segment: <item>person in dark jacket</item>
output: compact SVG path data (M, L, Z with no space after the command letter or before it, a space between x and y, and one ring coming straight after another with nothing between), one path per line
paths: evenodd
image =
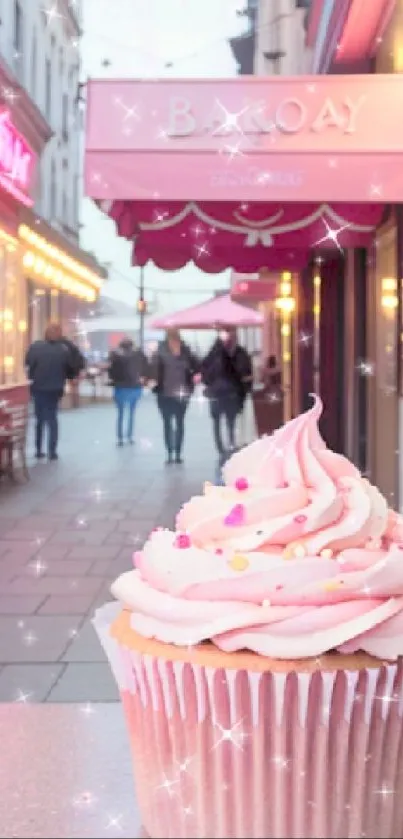
M216 446L221 463L227 457L227 450L223 442L221 431L222 418L226 420L230 451L236 448L235 434L237 416L242 412L246 397L252 386L252 361L246 350L237 343L236 331L232 329L223 329L218 334L216 341L202 363L201 368L202 379L206 387L206 394L210 402L210 411L213 423L213 431Z
M48 430L48 455L50 460L57 460L58 428L58 406L64 391L66 380L70 375L74 363L69 349L63 339L62 331L59 323L48 324L45 334L44 340L35 341L28 349L25 361L31 383L31 393L33 398L36 421L35 437L36 457L39 459L44 457L42 446L45 426Z
M174 329L167 329L166 339L161 343L153 360L153 377L156 382L155 391L157 395L158 406L163 422L164 438L167 455L167 464L182 463L182 451L184 439L184 425L186 412L190 398L194 388L194 382L199 370L199 362L188 346L183 342L178 331Z
M133 341L129 338L124 338L120 343L118 348L111 353L109 359L109 375L110 381L114 388L114 397L117 409L117 446L123 446L124 437L131 444L135 443L133 437L135 410L142 393L143 386L149 377L148 363L145 354L139 349L135 347ZM125 417L127 413L127 420L125 426Z

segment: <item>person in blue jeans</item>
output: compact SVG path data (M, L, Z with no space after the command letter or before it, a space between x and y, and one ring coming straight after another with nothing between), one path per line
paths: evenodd
M110 381L114 388L114 397L117 410L117 445L122 447L125 439L130 444L134 444L134 426L135 410L142 393L143 386L149 377L148 362L144 353L139 349L135 347L133 341L129 338L124 338L120 343L118 348L111 353L109 359L109 373Z
M46 329L44 340L35 341L28 349L25 361L30 381L36 421L35 436L36 457L40 459L46 456L43 451L44 436L45 428L48 432L48 458L53 461L58 459L57 449L58 439L58 411L59 403L64 391L66 380L79 374L75 369L75 358L71 350L72 344L65 341L60 325L56 323L50 323Z

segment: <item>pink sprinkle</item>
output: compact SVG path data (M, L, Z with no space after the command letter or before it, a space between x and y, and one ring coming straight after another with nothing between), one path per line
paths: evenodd
M401 543L400 542L397 546L399 550L403 550L403 544Z
M238 491L244 491L248 489L249 485L248 480L244 477L239 477L241 478L237 478L235 482L235 486Z
M218 555L222 555L223 553L223 549L221 548L216 548L215 550L215 554Z
M224 524L227 526L239 526L243 524L245 519L245 507L241 504L236 504L231 510L224 520Z
M285 587L282 585L276 585L276 587L275 587L277 591L279 591L283 589Z
M294 522L300 524L302 524L306 522L307 520L307 516L302 514L301 514L294 517Z
M183 549L187 549L191 547L191 541L189 535L185 533L182 533L177 535L174 543L174 547L176 548Z

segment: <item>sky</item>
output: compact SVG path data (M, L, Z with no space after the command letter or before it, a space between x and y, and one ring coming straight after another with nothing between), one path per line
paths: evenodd
M83 0L82 76L84 82L87 78L128 77L227 77L236 75L236 67L227 39L241 30L246 24L236 16L236 9L245 5L239 0ZM114 225L87 199L83 200L81 218L81 241L84 248L93 252L101 262L109 264L110 276L105 293L135 306L139 269L131 267L131 245L115 236ZM145 271L147 298L154 312L164 313L188 306L208 298L212 292L229 287L229 273L211 276L190 265L180 271L166 273L149 264Z

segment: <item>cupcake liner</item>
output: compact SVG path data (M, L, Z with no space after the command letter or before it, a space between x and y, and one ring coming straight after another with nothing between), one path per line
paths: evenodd
M357 670L276 673L206 667L190 661L174 661L140 653L101 638L119 685L129 730L137 793L143 824L150 837L198 837L248 839L279 837L370 837L374 839L399 838L403 836L403 740L403 666L401 662Z

